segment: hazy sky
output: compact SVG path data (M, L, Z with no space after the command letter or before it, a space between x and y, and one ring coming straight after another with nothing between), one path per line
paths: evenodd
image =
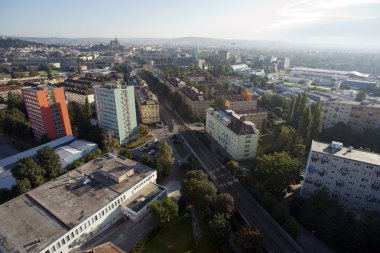
M62 1L50 0L0 0L0 34L16 36L70 37L110 37L129 38L144 37L171 38L187 36L196 36L233 39L273 40L284 41L325 43L330 44L375 46L380 47L380 0L133 0L66 0Z

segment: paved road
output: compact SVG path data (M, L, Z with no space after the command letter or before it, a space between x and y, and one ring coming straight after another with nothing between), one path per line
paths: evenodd
M291 253L296 252L303 252L302 248L298 245L296 241L291 238L280 226L258 203L253 197L209 151L197 137L193 132L188 130L185 124L175 113L167 111L163 106L161 106L175 121L175 123L179 125L179 131L182 135L195 155L198 157L205 169L220 191L229 193L234 197L237 210L246 222L247 224L256 226L262 231L267 251L272 253L279 252L287 252Z
M246 222L247 224L256 226L262 231L264 238L266 250L271 253L283 252L286 253L303 252L302 248L283 230L280 226L257 202L253 197L210 152L199 140L195 134L187 128L185 122L172 111L167 110L161 98L160 103L160 108L161 116L168 120L167 122L174 120L174 124L178 125L178 130L184 138L192 151L198 159L199 159L205 170L221 192L226 192L230 194L234 197L237 210Z

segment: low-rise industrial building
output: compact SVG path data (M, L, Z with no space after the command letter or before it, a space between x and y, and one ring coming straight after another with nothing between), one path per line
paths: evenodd
M55 153L59 154L61 164L63 168L64 168L92 152L96 150L98 146L96 143L89 142L84 140L75 140L75 141L67 145L59 147L60 148L55 149Z
M313 141L310 150L300 194L302 198L308 198L317 190L324 188L328 190L332 198L337 199L341 205L359 214L363 210L380 212L380 155L378 154L355 149L351 147L343 147L343 144L338 142L324 143Z
M72 251L113 225L123 217L135 220L141 217L147 210L148 205L153 201L167 196L167 189L155 183L157 176L156 171L137 162L110 154L106 154L100 158L95 159L79 167L20 196L0 205L0 252L57 253L64 253Z
M256 156L259 136L259 130L255 126L255 124L249 121L243 121L236 113L231 110L227 110L208 108L206 116L206 130L215 141L219 143L234 160L242 160L251 159Z

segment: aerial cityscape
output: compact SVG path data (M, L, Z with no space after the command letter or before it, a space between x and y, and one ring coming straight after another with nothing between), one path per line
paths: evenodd
M0 2L0 253L223 253L227 252L280 253L377 253L380 249L380 0L281 0L137 1L99 0L89 1L5 0Z

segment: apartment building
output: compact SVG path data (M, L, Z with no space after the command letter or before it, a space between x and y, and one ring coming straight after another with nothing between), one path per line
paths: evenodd
M86 100L87 99L90 104L94 103L94 95L93 86L101 84L101 82L95 79L83 78L81 78L77 80L73 79L66 79L64 83L61 85L64 87L65 91L66 98L68 102L72 101L84 105Z
M263 125L265 121L266 121L268 116L268 112L265 110L259 107L258 107L254 109L243 110L234 112L239 116L241 120L249 121L255 124L256 128L260 130L262 130Z
M135 94L139 111L139 113L142 123L147 124L157 123L160 122L160 118L159 105L158 99L156 95L150 91L148 86L145 82L145 81L141 79L137 81L140 84L138 84L135 89Z
M301 190L300 195L304 198L309 198L313 192L324 187L328 190L332 197L337 199L343 206L359 214L363 210L380 212L380 207L379 203L380 197L380 155L355 149L351 147L343 147L343 144L338 142L324 143L313 141L311 146Z
M119 139L120 144L124 144L130 141L130 139L137 134L137 125L135 101L134 90L134 86L121 85L119 84L107 83L109 84L94 86L95 102L96 104L97 116L99 127L106 131L111 131L115 137Z
M21 95L21 87L17 85L11 85L9 86L4 86L0 87L0 98L2 98L5 102L8 98L8 96L9 92L16 95Z
M367 101L360 102L356 101L336 100L321 100L321 106L323 114L323 128L329 128L340 122L347 124L356 132L361 132L368 128L380 128L380 105L371 103Z
M242 160L251 159L256 156L259 136L259 131L252 122L241 120L239 116L231 110L227 110L208 108L206 116L206 130L215 141L217 141L234 160Z
M238 116L239 114L240 119L253 122L258 129L261 130L263 123L267 118L268 114L267 111L261 108L257 107L257 100L254 100L252 95L250 91L245 88L241 88L241 94L229 94L223 95L225 102L225 107L229 110L233 110Z
M109 228L123 217L136 221L148 211L149 204L158 199L165 198L167 194L166 188L156 184L157 175L156 171L137 162L110 154L106 154L83 165L18 197L0 205L0 239L0 252L57 253L73 252L85 243Z
M225 101L225 105L227 109L235 111L240 111L251 110L257 108L257 100L249 99L245 96L241 94L235 94L231 95L228 95L224 96Z
M180 89L179 88L179 93L185 103L189 108L192 114L193 115L198 117L200 116L204 116L206 115L206 111L210 106L210 100L204 98L203 93L199 91L194 87L190 87L186 86Z
M171 77L167 79L165 83L168 88L169 88L170 92L174 93L180 89L186 86L185 82L184 82L179 79L175 77Z
M28 116L33 132L34 136L38 139L45 134L52 140L65 136L72 135L71 126L65 98L64 89L61 87L53 87L40 85L36 87L26 87L22 89L22 93Z

